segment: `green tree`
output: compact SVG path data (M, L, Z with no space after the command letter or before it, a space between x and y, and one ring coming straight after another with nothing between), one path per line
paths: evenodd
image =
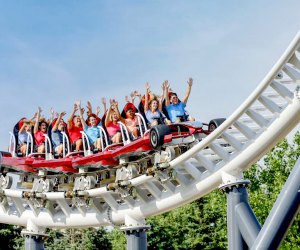
M100 227L102 228L96 229L86 229L83 231L83 235L81 243L84 248L88 250L105 249L107 250L112 249L112 244L109 239L108 237L108 233L106 232L104 228Z
M108 238L108 234L102 227L97 229L93 228L83 229L78 229L56 230L49 230L49 238L45 242L45 248L51 250L66 250L64 249L71 250L84 249L89 250L104 249L108 249L106 250L112 249L112 245Z
M68 239L60 230L49 230L48 232L49 236L45 241L45 248L48 250L58 250L71 249L69 244Z
M1 241L0 250L6 250L20 248L22 245L20 239L22 239L21 234L21 228L17 226L2 224L0 224L0 237Z
M224 214L226 215L226 211L225 198L220 191L215 191L210 194L194 202L165 214L153 217L148 220L152 228L148 234L148 241L149 249L226 249L227 245L226 234L226 218Z
M115 250L126 250L126 237L124 233L118 228L114 228L113 230L109 232L108 236L110 240L112 245L112 249Z

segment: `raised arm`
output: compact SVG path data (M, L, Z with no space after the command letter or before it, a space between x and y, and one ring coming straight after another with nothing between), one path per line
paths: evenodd
M110 122L110 118L112 111L112 106L111 104L110 108L109 108L105 118L105 126L107 127L108 126Z
M118 108L118 102L116 101L115 100L113 104L115 108L114 110L116 113L119 120L121 116L120 113L120 112Z
M89 101L87 101L87 107L86 105L87 109L87 114L88 116L92 114L93 113L92 108L91 102Z
M35 120L37 116L37 111L30 120L31 121L35 121Z
M34 132L35 134L38 130L39 123L40 115L42 111L41 107L38 107L38 109L35 123L34 128Z
M99 117L101 116L99 116L101 111L101 110L100 106L97 106L96 112L96 116Z
M129 96L125 96L125 101L126 103L130 103Z
M162 93L160 98L159 99L159 110L162 111L162 106L164 98L166 85L166 81L163 82L161 88L162 86Z
M75 104L77 103L74 103L73 110L68 119L67 124L67 129L71 129L73 125L73 118L75 114L78 109L77 105Z
M107 110L106 103L106 99L107 98L103 97L102 96L101 101L103 105L104 113L105 114Z
M50 109L50 115L49 124L53 122L54 118L54 110L52 106Z
M136 90L132 93L134 93L135 97L139 97L139 98L140 103L142 98L141 94L142 93L140 93Z
M191 78L189 78L188 83L187 81L188 85L185 96L183 100L184 103L186 104L188 100L191 90L193 83L193 79Z
M145 85L146 91L145 98L144 111L145 113L148 109L148 102L149 104L148 96L150 88L150 86L148 82L147 81Z
M84 110L81 106L81 102L80 101L76 101L75 105L76 103L77 108L79 111L79 116L81 120L81 123L83 127L83 129L87 126L85 121L83 117Z
M28 122L28 120L25 120L23 123L22 127L19 129L19 133L23 133L25 130L26 126Z
M166 79L165 84L165 98L166 102L165 100L165 104L167 107L170 103L169 95L170 89L170 85L168 81Z
M56 121L54 127L53 125L52 131L56 131L58 128L58 126L62 118L66 113L65 112L61 112L58 117Z

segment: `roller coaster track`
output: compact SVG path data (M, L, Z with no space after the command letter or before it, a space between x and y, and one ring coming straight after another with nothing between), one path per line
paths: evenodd
M213 191L221 185L239 180L243 172L259 159L298 124L300 119L300 90L297 85L300 80L300 34L299 32L282 56L256 89L240 107L219 127L189 150L173 160L163 169L156 169L154 174L144 174L130 180L129 185L117 191L108 191L106 187L90 189L73 194L66 192L46 192L35 194L19 189L0 189L0 222L10 224L26 226L31 222L38 227L47 228L87 227L113 225L125 225L130 226L131 221L139 221L150 216L160 214L193 201ZM35 199L44 200L45 206L39 207L35 205Z

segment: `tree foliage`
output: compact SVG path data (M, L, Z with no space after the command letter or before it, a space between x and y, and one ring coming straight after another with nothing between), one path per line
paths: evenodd
M0 224L0 240L1 238L0 250L5 250L14 249L18 248L19 249L22 247L23 243L21 235L21 228L17 226L2 224Z
M208 196L202 198L192 203L165 214L154 217L148 220L152 228L148 235L148 241L149 249L226 249L226 217L223 216L224 212L226 215L225 198L219 191L215 191Z
M110 240L112 245L112 249L115 250L126 250L126 237L124 233L120 229L116 228L110 232L108 236Z
M93 228L83 229L70 229L62 231L60 230L49 230L49 237L45 243L45 248L50 250L65 250L65 249L69 250L84 249L89 250L104 249L108 250L112 248L110 241L108 238L108 234L102 227L97 229Z

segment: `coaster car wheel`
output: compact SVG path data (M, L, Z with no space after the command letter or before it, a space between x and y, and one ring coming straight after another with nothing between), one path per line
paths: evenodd
M219 119L214 119L209 122L208 129L209 132L212 132L218 127L225 121L225 118L217 118Z
M171 129L166 125L158 125L150 129L149 135L150 137L150 142L151 146L155 149L159 148L160 146L164 144L164 136L168 134L171 134Z

